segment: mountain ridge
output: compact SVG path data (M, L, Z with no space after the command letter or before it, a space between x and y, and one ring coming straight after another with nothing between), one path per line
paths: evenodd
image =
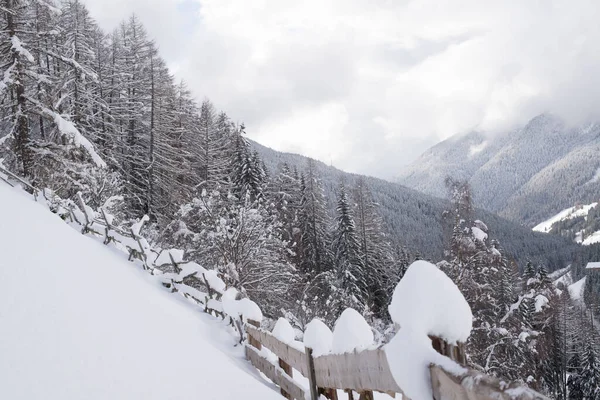
M521 128L492 136L477 132L452 137L430 148L414 162L402 170L395 181L409 187L440 198L445 191L443 180L448 175L471 182L476 204L505 218L531 226L578 202L591 202L600 198L600 185L597 178L600 160L593 156L600 151L600 124L594 123L585 126L571 127L555 115L541 114L531 120Z

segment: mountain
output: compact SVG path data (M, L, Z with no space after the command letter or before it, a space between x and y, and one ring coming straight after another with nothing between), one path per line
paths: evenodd
M347 173L318 161L314 161L315 168L322 181L330 210L335 209L335 194L341 182L351 185L359 178L364 179L371 191L375 200L379 205L379 211L382 217L390 239L395 245L407 247L409 251L418 253L425 258L438 261L443 258L444 238L444 224L442 213L450 207L446 200L419 192L401 185L376 178ZM539 233L479 208L476 212L476 217L484 221L490 228L490 237L498 240L506 252L521 265L530 260L547 265L552 270L563 267L579 252L579 246L567 239L561 237ZM276 173L281 164L285 163L301 171L305 169L309 159L301 155L279 152L251 141L252 146L263 160L270 174Z
M0 325L3 329L0 344L0 372L2 384L2 399L90 399L181 399L199 397L206 399L238 399L242 398L281 399L280 394L264 381L245 361L243 346L234 347L236 340L226 327L207 314L200 313L186 301L165 291L157 279L126 260L124 255L75 230L41 204L35 203L21 191L15 190L0 181L0 252L2 256L0 302Z
M401 172L397 179L399 183L428 194L440 197L445 193L444 180L446 176L470 180L476 205L512 220L532 226L558 212L579 202L590 203L600 198L600 160L597 156L600 150L600 124L595 123L582 127L571 127L554 115L542 114L532 119L522 128L492 136L477 132L452 137L431 148Z

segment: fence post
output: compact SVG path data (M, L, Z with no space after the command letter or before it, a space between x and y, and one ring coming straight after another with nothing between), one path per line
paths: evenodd
M248 343L259 350L263 349L262 348L262 346L260 342L252 336L253 335L248 334ZM247 322L248 324L253 326L257 328L260 328L260 323L257 321L248 319Z
M319 395L316 380L316 374L314 364L313 353L312 348L305 347L305 353L307 358L308 374L309 383L310 389L310 396L311 400L318 400Z
M439 353L446 356L462 365L466 365L466 357L465 344L459 342L457 346L448 344L446 341L438 337L430 336L430 338L432 341L432 347Z

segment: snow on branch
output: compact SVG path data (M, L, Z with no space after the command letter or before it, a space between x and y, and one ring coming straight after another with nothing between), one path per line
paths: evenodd
M42 115L53 120L61 134L62 134L71 140L75 146L84 148L97 166L102 168L106 167L106 163L95 150L93 144L79 132L72 122L68 121L59 114L45 107L36 100L28 96L27 99L38 107Z
M79 72L81 75L90 77L94 82L98 82L98 78L97 74L91 71L84 67L75 60L71 58L63 56L43 48L37 48L35 49L50 56L56 58L69 65Z
M26 49L23 47L22 43L19 38L15 35L14 34L11 38L11 42L12 44L11 48L21 55L25 57L28 61L32 63L34 62L34 58L32 54Z

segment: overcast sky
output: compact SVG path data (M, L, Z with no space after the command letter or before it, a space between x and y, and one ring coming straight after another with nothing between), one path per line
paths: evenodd
M390 178L427 148L451 135L475 129L497 133L519 125L541 112L554 112L574 123L582 123L600 113L600 3L596 0L283 0L84 0L97 21L108 31L133 12L139 16L176 75L186 81L198 99L209 98L236 121L246 123L248 136L270 147L311 156L345 170Z

